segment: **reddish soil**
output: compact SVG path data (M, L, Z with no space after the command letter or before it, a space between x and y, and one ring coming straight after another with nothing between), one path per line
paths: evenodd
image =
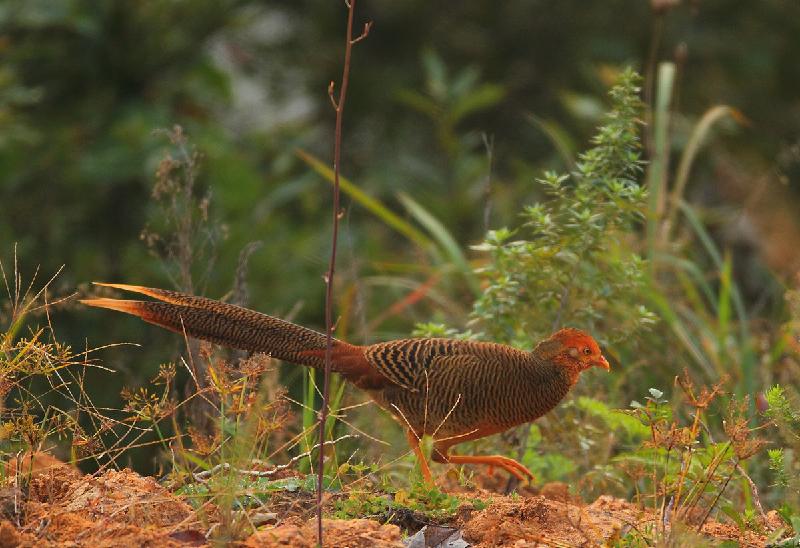
M23 461L29 473L26 487L21 488L12 474L0 492L0 547L89 546L93 547L134 546L170 547L207 546L206 534L217 526L215 512L207 509L202 520L191 506L152 479L127 470L108 470L96 475L86 475L49 457L36 457L33 462ZM563 484L548 484L537 495L503 496L482 491L469 493L469 497L486 499L489 505L479 512L466 503L450 525L461 530L464 539L472 546L595 546L612 542L633 528L642 529L653 523L654 515L629 502L605 496L587 505L570 499ZM313 547L316 540L315 521L309 518L308 504L302 504L303 510L293 514L279 513L247 538L231 544L246 547L279 546ZM326 547L377 547L402 546L405 534L398 526L365 519L325 521ZM720 540L734 540L742 546L763 546L766 537L726 524L710 520L702 529L703 537ZM778 528L779 520L773 513L764 525L765 530Z

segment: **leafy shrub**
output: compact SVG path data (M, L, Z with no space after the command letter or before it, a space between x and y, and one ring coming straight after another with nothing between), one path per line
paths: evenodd
M593 147L581 155L575 172L569 175L548 172L538 181L549 196L549 200L524 207L522 225L514 229L504 228L489 231L483 243L473 248L488 254L488 262L476 270L484 283L484 290L473 306L470 325L479 337L526 347L546 336L556 327L567 324L589 329L606 341L619 340L654 321L654 316L637 302L636 293L644 281L643 260L624 243L634 234L644 212L646 191L636 180L641 172L640 147L637 127L640 109L638 77L632 70L626 70L611 91L612 109L592 141ZM433 324L418 324L416 333L420 335L451 334L447 328Z

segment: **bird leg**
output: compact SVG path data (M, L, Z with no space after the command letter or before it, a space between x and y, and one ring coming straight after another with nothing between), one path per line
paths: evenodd
M416 456L420 465L422 475L425 482L430 485L434 484L429 466L425 457L420 447L420 438L411 430L407 430L406 434L408 442Z
M496 466L504 469L521 481L532 481L535 477L525 466L515 460L505 456L497 455L475 456L477 455L453 455L449 454L450 447L459 443L484 436L495 432L491 429L481 429L466 435L439 441L435 443L432 457L435 462L455 464L477 464L488 465L491 469Z
M453 464L481 464L488 465L490 468L496 466L500 467L504 469L521 481L533 480L534 476L525 466L511 458L499 455L474 456L460 455L445 455L445 462Z

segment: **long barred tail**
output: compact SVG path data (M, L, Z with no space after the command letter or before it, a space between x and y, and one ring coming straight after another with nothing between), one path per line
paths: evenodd
M275 358L317 368L324 368L325 335L298 325L248 309L211 299L189 295L173 291L121 284L95 283L99 285L130 291L152 297L159 301L122 300L105 298L88 299L80 301L86 305L115 310L133 315L158 326L199 339L234 348L268 354ZM354 347L334 339L334 351L338 353ZM334 362L334 370L338 369Z

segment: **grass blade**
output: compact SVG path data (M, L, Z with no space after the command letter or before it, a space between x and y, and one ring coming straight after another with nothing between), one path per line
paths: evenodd
M674 185L669 202L669 211L666 224L667 230L671 231L678 209L678 203L682 198L691 168L698 153L705 141L713 126L718 122L728 117L740 122L744 122L744 117L737 109L724 105L717 105L706 111L699 121L694 127L681 157L677 171ZM668 232L664 237L669 240Z
M647 181L649 196L647 231L649 258L655 255L656 235L659 222L664 212L664 200L669 161L669 142L670 108L676 68L674 63L664 62L659 65L658 72L658 79L653 119L652 138L653 148L650 160Z
M575 148L568 134L556 123L541 118L532 113L527 113L525 116L527 121L532 125L539 129L551 142L561 157L568 172L575 172L577 168L575 161Z
M340 188L351 198L379 218L387 225L391 227L425 250L431 252L435 247L434 242L422 232L395 214L378 200L367 195L348 179L340 176ZM333 183L334 172L330 167L310 153L301 149L296 149L296 155L304 162L327 181Z
M426 229L437 243L449 261L456 266L459 272L466 280L473 293L477 296L480 290L478 281L472 269L469 265L459 245L443 224L420 204L404 193L399 193L398 198L411 215Z

